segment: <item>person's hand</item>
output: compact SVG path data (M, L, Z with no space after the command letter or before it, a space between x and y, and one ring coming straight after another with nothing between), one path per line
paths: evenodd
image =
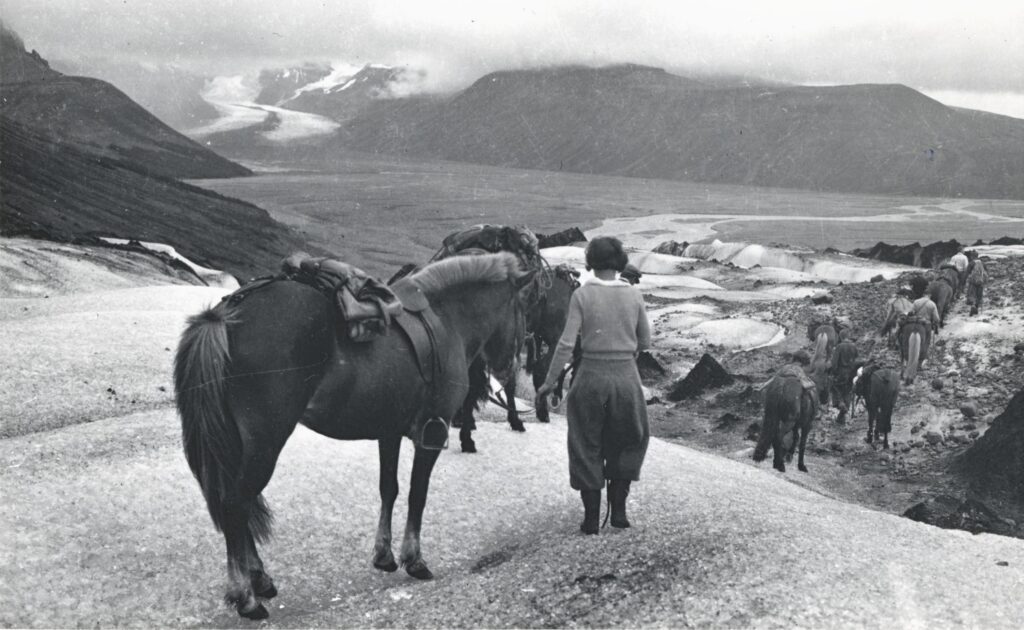
M554 389L554 385L543 384L536 392L534 403L535 407L547 407L547 397L551 394Z

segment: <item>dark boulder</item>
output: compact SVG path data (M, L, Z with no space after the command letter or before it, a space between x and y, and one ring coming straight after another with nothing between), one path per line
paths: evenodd
M1024 388L1011 399L1002 413L994 419L988 430L957 461L956 468L966 476L976 491L1006 495L1024 503Z
M878 243L870 249L855 249L850 252L859 257L872 259L885 262L929 268L933 268L956 253L962 245L954 239L949 241L939 241L923 246L916 242L908 245L892 245L882 242Z
M948 495L939 495L915 505L904 512L903 516L912 520L946 529L960 529L974 534L983 533L992 533L1002 535L1014 535L1014 525L1000 517L997 513L980 501L970 498L962 500Z
M663 366L647 351L641 351L636 360L638 370L643 381L656 380L664 376L667 372Z
M735 380L713 357L705 353L691 371L684 378L677 381L671 386L667 394L669 400L676 402L695 397L700 395L709 389L731 385Z
M576 227L572 227L554 234L549 235L535 234L538 240L538 247L541 249L550 247L563 246L581 242L586 242L588 240L580 228Z
M1024 239L1010 237L1008 236L1004 236L990 242L990 245L1006 246L1009 245L1020 245L1024 244Z
M830 304L834 302L833 298L830 294L826 293L817 293L810 297L811 302L817 305L826 304Z
M730 412L727 412L719 417L715 425L716 430L728 430L739 425L744 419Z
M672 240L661 243L652 250L652 252L666 254L680 257L685 256L685 251L689 244L685 241L681 243Z

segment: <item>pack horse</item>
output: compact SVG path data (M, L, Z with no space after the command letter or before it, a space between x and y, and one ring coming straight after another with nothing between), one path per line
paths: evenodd
M391 520L398 489L397 470L402 437L413 437L416 446L410 485L408 519L399 559L411 577L432 578L420 550L420 532L430 476L440 451L427 435L441 418L444 440L448 422L466 398L468 364L480 356L498 363L507 362L516 323L523 317L519 294L534 274L520 270L514 255L500 254L447 259L430 265L393 287L405 306L390 324L403 330L356 341L339 320L334 300L319 287L289 278L277 278L242 288L219 304L190 318L175 356L175 385L186 457L201 488L213 523L223 534L227 551L229 587L226 597L241 616L255 620L269 616L261 600L278 594L255 546L269 537L272 517L261 493L269 481L281 451L298 422L327 437L342 440L376 440L379 446L381 507L373 558L374 568L390 572L398 569L392 550ZM416 338L429 338L426 350Z

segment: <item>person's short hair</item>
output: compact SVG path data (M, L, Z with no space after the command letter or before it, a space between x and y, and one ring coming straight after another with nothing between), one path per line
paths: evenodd
M625 252L621 241L614 237L596 237L588 243L585 256L587 268L597 271L604 270L613 270L617 272L623 271L628 262L628 257Z

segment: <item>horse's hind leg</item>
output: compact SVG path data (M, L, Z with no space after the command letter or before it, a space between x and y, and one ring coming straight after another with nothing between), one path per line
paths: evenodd
M401 436L380 439L378 443L380 463L380 478L379 482L381 501L380 516L374 550L373 565L377 569L388 572L395 572L398 567L392 552L392 519L393 509L399 490L397 475L401 442Z
M432 579L433 575L427 567L422 558L420 539L423 512L424 512L431 473L440 451L416 448L410 484L408 517L400 556L400 560L409 575L418 579Z
M794 426L792 433L792 439L790 448L789 448L785 458L786 463L790 463L792 459L797 447L798 431L799 431L798 427Z
M240 616L250 619L265 619L270 615L265 607L257 600L252 584L250 569L251 564L249 538L249 509L245 501L235 500L227 502L224 506L223 531L226 545L229 586L224 602L234 606Z
M785 472L786 469L784 461L783 439L781 434L777 433L773 438L772 446L773 450L773 467L780 472Z

